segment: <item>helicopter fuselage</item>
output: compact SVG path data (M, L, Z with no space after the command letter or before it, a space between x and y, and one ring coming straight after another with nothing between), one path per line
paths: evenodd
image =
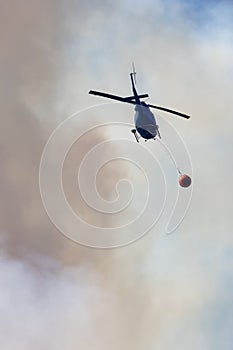
M135 112L134 121L137 132L139 133L142 138L147 139L154 139L156 136L158 132L158 127L156 123L156 120L153 113L152 113L147 105L143 101L143 103L139 105L139 104L135 106Z

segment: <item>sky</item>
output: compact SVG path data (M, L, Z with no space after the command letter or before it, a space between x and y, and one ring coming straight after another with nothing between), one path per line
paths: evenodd
M0 344L5 350L49 349L86 350L125 349L129 350L232 349L233 305L232 255L233 251L231 183L232 165L232 134L233 32L232 23L233 5L231 1L172 1L168 0L122 1L95 0L88 2L80 0L13 1L1 2L0 21L1 122L0 135L1 154L0 304ZM64 190L71 207L89 224L107 229L122 226L120 239L135 237L135 230L123 226L142 210L141 204L145 199L147 182L133 162L137 162L152 181L149 188L149 200L146 210L148 222L159 214L164 187L168 193L164 212L157 224L141 238L121 248L106 250L89 248L73 242L58 230L48 216L42 202L39 185L39 170L42 152L52 132L68 118L84 110L67 128L67 137L108 121L111 127L97 127L74 142L64 162L63 175ZM130 126L133 122L133 109L129 106L115 104L99 105L107 101L88 95L90 88L126 96L131 95L129 75L132 60L137 68L137 85L140 92L149 94L151 103L178 110L191 115L189 122L160 112L156 115L162 137L170 148L183 172L192 173L193 180L191 205L182 223L172 235L166 235L165 230L177 192L177 175L170 158L157 144L148 143L137 145L132 138ZM97 200L91 186L96 159L103 165L107 158L113 160L100 170L96 179L98 192L106 200L114 200L119 189L121 204L127 203L131 189L120 182L116 192L116 184L123 179L129 179L134 187L134 195L128 208L114 216L98 212L83 202L82 194L91 202ZM83 187L77 189L77 169L96 146L106 143L105 148L91 158L82 175ZM56 197L50 196L60 219L70 227L71 222L55 201ZM52 190L55 157L49 165L48 178ZM191 192L180 192L182 213ZM76 233L91 237L91 226L84 230L81 226L76 228ZM63 144L61 140L53 149L53 155L60 156ZM138 224L136 235L142 230L145 219ZM165 175L166 186L160 171L160 165ZM188 150L191 163L182 143L181 138ZM157 163L150 162L151 155L157 159Z

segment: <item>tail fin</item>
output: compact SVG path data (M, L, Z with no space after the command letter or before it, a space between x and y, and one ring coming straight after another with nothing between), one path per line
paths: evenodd
M132 89L134 97L136 104L140 105L141 103L140 104L140 99L137 93L135 85L136 81L135 77L136 75L135 67L133 63L132 64L133 72L130 73L130 76L132 85Z
M132 62L132 77L133 75L135 86L136 84L136 72L134 62Z

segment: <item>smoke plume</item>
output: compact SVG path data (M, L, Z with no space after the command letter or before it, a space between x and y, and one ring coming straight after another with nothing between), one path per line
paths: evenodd
M186 6L183 1L167 2L160 1L143 3L127 1L112 4L108 1L24 1L1 2L0 23L1 56L0 61L2 79L0 87L1 111L0 145L1 149L1 211L1 236L0 339L2 348L9 350L46 349L135 349L200 349L219 348L230 349L232 318L225 313L226 305L232 305L231 292L225 287L231 270L227 257L232 247L229 190L231 167L229 160L229 149L232 144L231 91L233 73L231 23L232 6L226 2L203 7L203 18L196 19L199 9ZM91 88L129 96L129 81L127 77L132 59L140 73L140 90L151 92L153 102L186 112L194 116L189 124L174 119L174 125L185 137L190 148L196 174L196 184L191 212L177 235L169 239L155 229L141 240L122 249L105 251L83 247L62 236L50 221L42 204L39 188L39 166L42 152L48 138L58 123L73 113L94 103L87 92ZM89 211L82 203L80 193L73 189L76 185L75 171L86 154L96 145L107 139L107 130L98 129L72 146L65 163L63 178L67 197L74 208L79 207L84 218L95 224L107 225L113 220ZM115 184L129 174L128 165L114 162L105 167L104 177L98 179L98 190L106 200L114 197ZM225 181L218 177L219 169L224 173ZM215 334L218 321L223 324ZM116 154L113 146L108 152ZM162 133L166 140L166 129Z

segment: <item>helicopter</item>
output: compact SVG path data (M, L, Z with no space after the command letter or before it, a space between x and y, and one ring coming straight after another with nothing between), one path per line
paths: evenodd
M133 96L123 97L102 92L93 90L90 90L89 93L90 94L114 100L135 105L135 113L134 120L135 128L131 130L134 135L138 143L141 136L146 141L150 139L154 139L155 140L157 136L161 139L161 136L159 131L159 127L157 123L154 115L149 108L152 108L163 111L188 119L190 118L190 116L167 108L145 103L145 102L140 99L148 98L150 96L147 94L138 94L136 88L136 71L133 63L132 66L132 72L130 73L130 77L132 88Z

